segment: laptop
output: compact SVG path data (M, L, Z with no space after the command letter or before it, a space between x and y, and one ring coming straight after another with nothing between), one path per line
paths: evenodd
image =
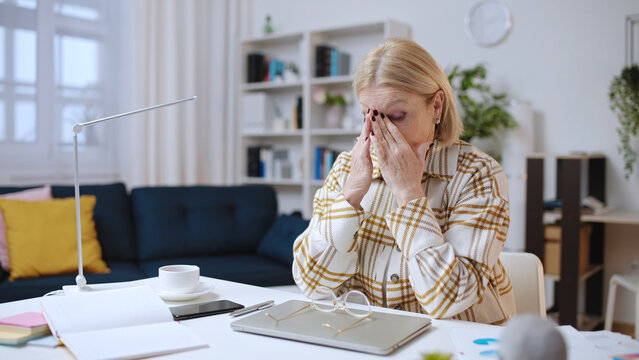
M360 319L340 310L328 313L319 311L309 306L293 315L278 322L265 314L269 313L274 317L280 319L306 306L309 302L296 300L291 300L230 323L233 330L323 345L374 354L383 355L389 354L411 340L422 334L430 328L431 320L421 315L408 313L404 314L373 312L370 316L349 329L340 332L322 325L327 323L338 329L345 329Z

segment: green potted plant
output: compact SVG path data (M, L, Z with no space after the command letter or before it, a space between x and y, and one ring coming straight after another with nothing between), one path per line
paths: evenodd
M486 80L487 71L484 65L480 64L463 70L458 64L453 68L448 77L457 97L457 107L464 126L464 132L461 139L469 142L473 139L493 137L502 129L512 129L516 127L516 123L511 115L506 109L508 105L507 95L503 93L493 93Z
M620 144L617 149L622 155L624 162L624 175L627 180L633 172L637 154L635 150L631 147L631 137L636 137L639 129L639 68L636 64L623 69L620 75L614 77L609 88L609 93L610 107L617 116L620 126L616 129L620 139Z

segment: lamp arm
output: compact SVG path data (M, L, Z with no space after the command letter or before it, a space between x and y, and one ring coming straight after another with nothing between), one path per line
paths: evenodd
M141 109L131 111L106 117L82 123L76 123L73 127L73 131L75 135L81 133L84 127L89 126L105 121L134 114L151 110L180 103L197 99L197 96L192 96L192 97L174 101L162 104L152 106Z
M82 242L81 217L80 208L79 178L78 171L78 146L77 135L81 133L84 127L93 125L105 121L155 109L197 99L197 95L192 97L140 109L106 117L82 123L76 123L73 127L73 139L74 161L74 180L75 202L77 239L78 259L78 274L76 277L76 284L80 290L88 288L86 287L87 282L84 276L83 271Z

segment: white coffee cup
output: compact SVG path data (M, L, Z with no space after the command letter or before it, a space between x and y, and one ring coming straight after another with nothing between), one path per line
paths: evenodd
M162 291L173 293L184 294L190 293L196 290L200 282L200 270L198 266L192 265L168 265L160 267L158 271L159 279L159 285Z

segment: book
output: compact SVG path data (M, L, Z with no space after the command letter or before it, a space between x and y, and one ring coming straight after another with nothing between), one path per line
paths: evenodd
M45 318L42 313L34 312L25 312L0 319L0 331L5 332L11 332L30 335L47 333L49 332L49 328Z
M261 146L260 151L261 175L262 178L269 179L273 179L273 149L269 146Z
M247 72L247 82L251 83L254 82L261 82L264 77L264 55L260 53L249 53L247 56L247 63L248 67Z
M296 104L292 105L291 110L291 116L290 129L293 130L297 130L298 128L298 115L297 102L296 100Z
M330 76L330 67L332 47L327 45L318 45L315 49L316 56L315 67L315 76L319 77Z
M48 334L44 333L39 333L33 334L14 332L12 331L0 330L0 344L5 345L12 345L16 346L24 344L30 340L45 336Z
M283 76L285 68L285 63L282 61L275 59L271 59L269 63L269 76L270 82L283 81Z
M269 95L264 92L255 92L246 94L242 98L242 118L243 130L246 132L261 132L269 128L269 124L276 118L277 112L273 102Z
M339 61L338 70L339 74L337 75L349 75L350 71L350 54L342 52L339 53L338 63Z
M330 76L338 76L339 74L338 68L339 64L339 55L340 53L338 49L334 48L332 48L330 54L330 64L329 68Z
M303 99L300 95L296 100L296 105L297 113L296 117L297 123L296 125L298 130L303 128Z
M154 356L207 347L208 345L188 328L174 321L169 308L149 286L138 286L112 290L104 290L73 295L44 297L40 301L53 335L65 345L76 358L109 359L134 358Z
M41 337L27 341L28 345L32 345L44 347L54 348L62 344L53 336L51 335L46 335L43 337Z
M247 162L247 175L250 177L260 177L261 175L260 146L251 146L246 150L248 151Z

